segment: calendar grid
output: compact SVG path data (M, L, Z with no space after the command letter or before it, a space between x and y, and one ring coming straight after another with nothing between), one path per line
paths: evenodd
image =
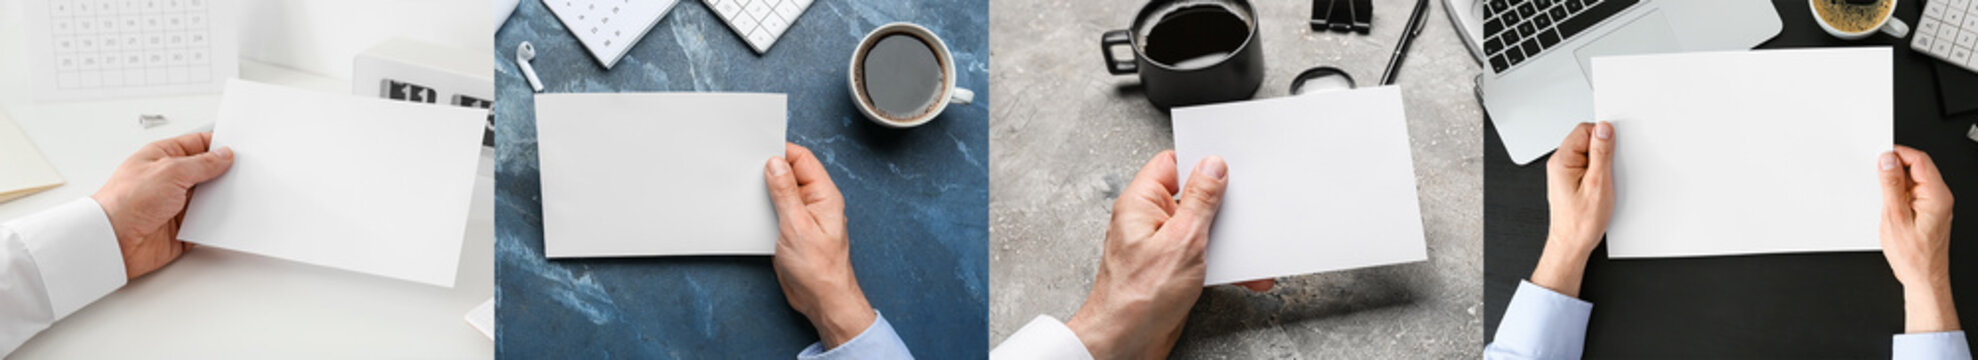
M214 81L213 60L216 45L213 40L216 27L211 24L212 7L208 0L47 0L50 44L56 90L80 90L205 84Z

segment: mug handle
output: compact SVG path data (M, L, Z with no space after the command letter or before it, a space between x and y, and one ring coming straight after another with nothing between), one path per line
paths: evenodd
M967 105L972 104L975 94L973 91L958 87L953 89L949 100L950 104L957 105Z
M1131 59L1124 61L1117 60L1112 51L1115 47L1124 45L1131 47L1131 35L1129 31L1125 30L1107 31L1102 37L1102 53L1105 58L1109 72L1114 75L1119 75L1137 73L1137 64Z
M1910 31L1910 27L1903 21L1891 15L1887 22L1879 29L1884 33L1891 35L1898 39L1906 38Z

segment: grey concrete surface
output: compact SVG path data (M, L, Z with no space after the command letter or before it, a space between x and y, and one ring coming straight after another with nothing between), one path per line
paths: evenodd
M991 93L998 98L990 117L991 343L996 344L1040 313L1067 319L1079 308L1094 277L1113 200L1147 158L1173 145L1169 118L1136 93L1137 77L1107 74L1097 40L1104 31L1128 27L1143 1L996 0L991 3ZM1482 351L1482 241L1481 108L1473 94L1472 78L1481 70L1465 50L1439 2L1431 3L1430 19L1397 80L1403 87L1430 260L1426 262L1279 279L1278 288L1263 294L1226 286L1209 289L1194 307L1174 358L1474 358ZM1253 0L1260 14L1261 38L1268 74L1257 98L1284 97L1293 76L1307 68L1326 64L1346 70L1364 85L1377 82L1414 2L1405 0L1377 0L1373 31L1370 35L1313 32L1306 26L1310 1Z

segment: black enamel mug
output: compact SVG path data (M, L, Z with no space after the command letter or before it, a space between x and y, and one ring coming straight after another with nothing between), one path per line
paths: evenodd
M1164 108L1251 99L1262 83L1265 71L1258 36L1257 16L1247 0L1155 0L1141 8L1130 29L1105 32L1102 38L1102 49L1109 71L1114 75L1138 74L1146 97L1156 106ZM1130 46L1134 58L1124 60L1116 58L1112 50L1120 46Z

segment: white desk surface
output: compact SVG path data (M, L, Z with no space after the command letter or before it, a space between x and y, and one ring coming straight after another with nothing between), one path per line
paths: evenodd
M493 184L491 153L484 150L481 176L477 182L455 288L448 289L212 248L197 248L171 265L131 283L57 323L8 356L13 359L220 358L493 358L492 342L463 321L464 314L493 295ZM21 217L95 192L124 158L144 144L210 126L217 112L218 95L38 103L31 94L19 15L5 15L0 22L0 110L12 117L65 178L68 184L0 205L0 221ZM247 80L347 94L349 82L243 59L240 77ZM167 115L170 123L145 130L136 120L139 113Z

